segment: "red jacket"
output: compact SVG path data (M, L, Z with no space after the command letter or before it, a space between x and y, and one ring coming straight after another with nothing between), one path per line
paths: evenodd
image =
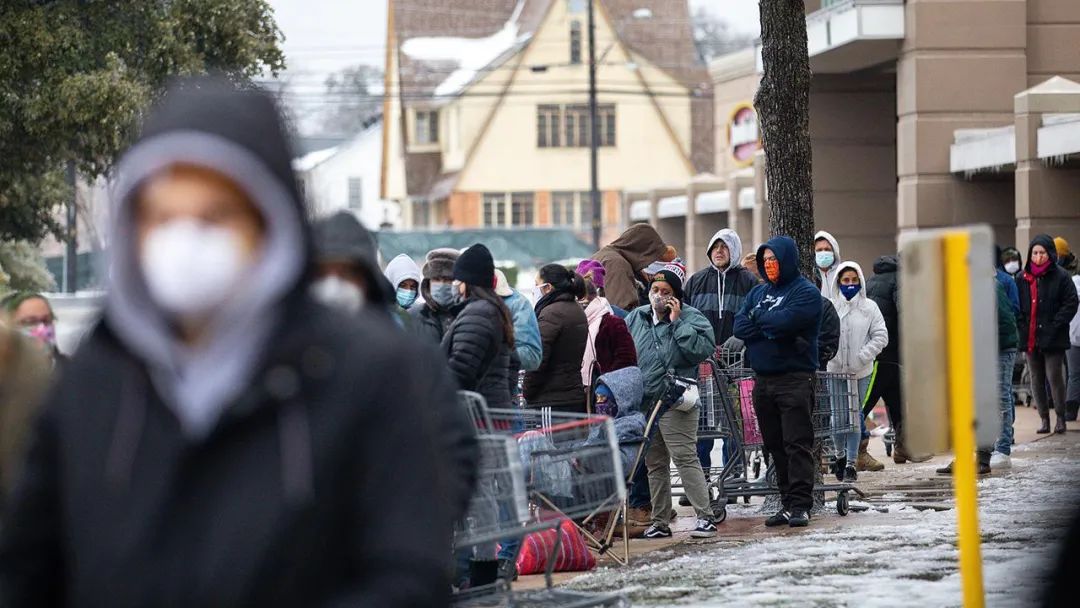
M625 322L613 314L607 314L601 319L600 326L596 339L596 357L600 370L601 375L620 369L637 365L637 355L635 345L632 337Z

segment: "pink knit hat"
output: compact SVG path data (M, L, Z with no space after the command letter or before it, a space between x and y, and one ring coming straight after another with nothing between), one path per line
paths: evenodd
M592 259L580 261L575 272L583 277L588 278L591 274L592 283L598 288L604 288L605 273L605 269L601 262Z

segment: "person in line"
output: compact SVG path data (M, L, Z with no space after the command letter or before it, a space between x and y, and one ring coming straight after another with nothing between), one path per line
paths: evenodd
M380 314L393 312L393 289L379 270L377 259L377 246L374 235L363 226L352 213L341 211L315 223L313 230L315 248L314 271L315 280L311 287L312 295L323 304L336 308L347 315L356 315L363 309L375 311Z
M639 355L639 363L645 382L645 405L650 407L666 395L670 388L669 373L696 380L698 368L716 349L712 328L705 316L691 306L683 304L683 281L686 273L679 266L670 265L655 274L650 289L650 304L635 309L628 317L628 324ZM695 403L687 407L677 405L663 409L657 421L658 432L653 436L645 458L652 506L651 525L644 533L644 538L664 538L672 536L669 524L673 516L670 467L673 462L678 471L696 516L696 525L690 536L697 538L710 538L717 534L708 490L696 449L699 408Z
M494 262L490 251L482 244L474 244L461 253L454 264L452 275L456 298L463 306L444 336L442 346L448 366L460 389L479 393L490 408L505 409L511 407L512 381L510 375L512 368L511 360L515 342L512 314L502 299L494 291L496 280ZM500 574L496 543L477 545L466 571L459 572L455 579L458 587L478 588L494 583ZM479 486L481 491L492 480L482 479Z
M60 353L57 342L56 325L56 317L48 299L40 293L30 292L14 292L4 297L0 305L11 327L40 346L47 354L53 367L66 361L66 357Z
M1071 276L1077 276L1080 272L1080 259L1073 253L1067 240L1063 236L1054 237L1054 243L1058 258L1057 264L1061 267Z
M540 366L535 370L526 374L524 386L524 397L529 407L551 407L558 411L585 413L587 400L581 370L589 334L589 325L585 312L578 303L576 295L583 291L583 278L560 264L549 264L541 268L535 280L535 309L539 324L543 356Z
M1036 433L1045 434L1050 432L1050 419L1047 398L1047 382L1053 398L1057 420L1053 432L1061 434L1066 433L1066 424L1064 362L1065 353L1070 347L1069 326L1078 308L1077 292L1066 271L1057 265L1057 253L1052 239L1046 235L1038 235L1032 240L1023 274L1017 280L1020 297L1020 314L1018 318L1019 343L1022 351L1026 354L1031 373L1031 388L1043 423Z
M704 314L712 326L718 355L722 351L737 353L743 350L743 343L733 335L734 319L749 293L758 283L754 276L740 264L743 256L741 239L735 231L726 228L714 233L706 249L706 256L709 261L709 266L691 276L685 287L686 299L689 305ZM712 467L711 454L715 443L714 439L700 439L697 445L697 453L707 477ZM725 464L738 457L737 453L725 442L724 456ZM685 506L688 501L684 495L679 504Z
M625 319L628 314L628 311L612 304L606 297L605 284L605 280L606 272L604 266L599 262L595 260L583 260L577 265L576 272L587 282L591 282L599 298L604 298L614 315L621 319Z
M197 606L444 606L448 603L451 508L447 495L451 464L438 443L439 412L454 406L453 384L434 352L401 340L399 330L369 311L351 317L314 302L309 293L311 236L293 170L283 124L271 95L200 77L173 85L154 108L138 142L121 159L113 201L109 282L103 318L69 362L38 417L22 475L12 495L0 539L0 606L106 605L118 608L152 605Z
M926 462L932 458L932 454L913 454L908 450L903 431L904 421L902 369L900 348L901 336L900 321L899 256L887 255L877 258L873 267L874 274L867 280L866 294L878 307L884 318L889 339L887 345L877 357L871 386L862 412L866 416L879 401L884 401L895 440L892 457L895 464L918 463ZM860 445L860 456L865 452L870 454ZM866 470L860 468L857 460L857 471Z
M741 263L742 267L746 269L756 280L757 284L765 282L764 278L758 274L757 265L757 255L755 251L752 251L743 256Z
M1080 309L1070 323L1070 348L1067 352L1068 372L1068 378L1066 402L1066 421L1077 421L1077 414L1080 409ZM1077 292L1078 298L1080 298L1080 275L1071 277Z
M395 296L395 306L393 310L402 327L406 328L411 320L409 311L418 299L420 283L423 278L419 267L407 254L399 254L387 264L384 275L394 290Z
M772 527L783 525L801 527L809 525L815 467L813 452L814 433L811 418L816 370L819 362L818 341L821 320L822 298L820 291L799 273L799 256L796 244L790 237L777 236L758 248L758 271L769 280L752 290L736 319L734 333L745 342L750 366L756 373L753 399L765 446L773 461L783 507L767 520L765 525Z
M1014 420L1015 416L1012 389L1013 368L1018 342L1018 334L1015 314L1004 287L995 280L996 311L999 352L998 364L999 408L1001 419L1001 432L995 446L991 447L978 447L976 451L977 471L978 475L987 475L997 468L1010 468ZM952 475L955 460L945 467L937 469L938 475Z
M594 254L591 259L599 262L605 267L605 295L611 304L627 311L639 307L639 281L641 271L657 260L672 261L676 256L675 249L666 244L654 227L647 224L635 224L622 233L617 239Z
M599 295L599 289L594 282L597 276L596 272L589 272L587 277L582 277L579 292L575 294L584 310L588 323L588 334L585 351L581 366L582 383L586 387L593 387L598 377L616 370L637 365L637 354L633 339L624 320L616 315L607 300ZM601 282L603 274L599 273Z
M429 252L422 267L422 280L420 286L420 292L424 301L422 306L414 306L410 310L413 332L434 344L441 344L447 330L462 308L462 304L458 299L452 284L454 266L460 254L456 249L440 248Z
M842 260L838 243L835 237L829 232L823 230L816 233L814 239L815 265L821 281L821 295L832 300L836 295L836 272Z
M837 267L835 296L832 301L840 318L840 337L837 355L828 365L828 372L854 375L856 380L858 407L855 414L858 419L858 430L837 435L834 439L838 451L836 473L839 480L846 482L857 481L856 458L861 458L866 449L864 408L873 377L875 360L890 341L885 320L876 303L868 297L863 289L865 278L861 268L856 262L843 262ZM868 463L867 470L875 470Z
M1011 246L1003 249L1000 256L1000 266L1008 275L1014 279L1023 271L1023 262L1021 254L1016 248Z
M26 445L32 429L34 419L56 368L47 351L37 338L27 337L24 332L0 323L0 501L6 504L22 469Z
M840 319L835 306L830 299L822 297L822 311L818 342L818 371L825 372L829 362L833 360L839 350L840 334ZM815 274L814 279L815 286L820 292L820 276Z
M511 313L514 326L514 339L515 347L514 351L519 369L527 372L536 370L540 366L542 359L542 346L538 321L532 303L523 295L511 287L503 271L495 268L496 282L495 293L501 298ZM516 375L511 375L511 390L516 399L518 391L518 384Z
M1000 247L995 246L995 276L998 283L1002 285L1012 309L1013 315L1019 314L1019 294L1013 274L1008 272L1001 261L1003 257L1003 252Z

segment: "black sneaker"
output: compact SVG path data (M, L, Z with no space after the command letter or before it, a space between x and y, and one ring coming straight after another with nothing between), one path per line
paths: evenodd
M936 473L939 475L953 475L953 464L951 461L947 466L936 469Z
M661 527L653 523L643 534L643 538L650 539L657 539L670 538L672 537L672 533L670 529L666 527Z
M841 481L847 483L853 483L857 481L857 474L856 467L852 465L848 465L844 470L843 477Z
M843 482L846 468L846 457L838 457L835 462L834 468L834 472L836 477L839 482Z
M808 512L804 510L794 510L789 517L789 527L804 527L808 526L810 520L810 516Z
M779 526L788 525L792 514L787 511L782 509L774 515L767 519L765 523L766 527L777 527Z
M500 558L498 561L499 574L499 578L505 581L516 581L518 578L518 574L515 561L508 559L504 559Z
M711 538L717 536L717 529L714 523L708 520L702 519L697 519L697 526L690 534L691 537L696 538Z
M687 507L691 506L691 503L689 499L686 495L680 496L680 497L678 501L678 504L683 507Z

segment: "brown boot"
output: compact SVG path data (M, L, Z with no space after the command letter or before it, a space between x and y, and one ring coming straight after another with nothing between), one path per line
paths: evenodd
M651 507L644 507L640 508L629 508L626 517L627 524L630 526L639 526L648 527L652 522L652 518Z
M922 463L928 461L934 457L930 454L924 454L914 455L908 452L906 447L898 437L893 449L893 459L895 464L905 464L909 462L916 463Z
M885 465L875 459L867 452L869 440L863 440L859 446L859 450L856 462L856 471L867 471L876 472L884 470Z

